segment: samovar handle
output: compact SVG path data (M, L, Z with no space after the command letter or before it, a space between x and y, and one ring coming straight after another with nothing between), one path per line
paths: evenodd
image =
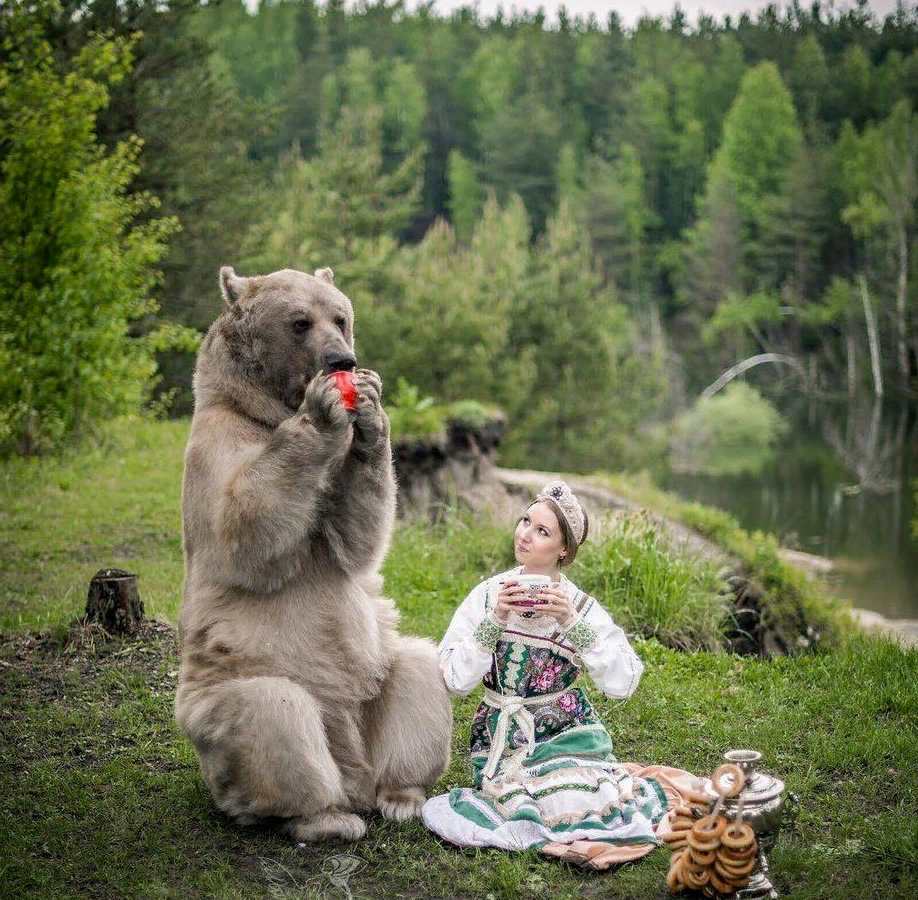
M793 833L795 829L797 817L799 812L799 798L796 793L788 791L782 812L781 821L781 831L788 833Z

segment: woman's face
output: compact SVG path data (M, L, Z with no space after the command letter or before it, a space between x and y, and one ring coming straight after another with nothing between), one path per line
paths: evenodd
M515 557L518 563L522 564L525 572L547 574L552 574L557 571L560 557L564 549L563 535L554 511L545 502L538 502L530 506L519 521L515 531Z

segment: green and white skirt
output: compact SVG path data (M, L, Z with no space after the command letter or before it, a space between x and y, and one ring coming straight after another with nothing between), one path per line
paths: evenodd
M444 839L461 846L488 846L511 850L538 848L549 842L569 843L583 839L613 844L658 843L653 830L668 808L662 787L655 779L634 777L611 755L611 742L602 725L572 728L544 742L537 743L533 751L500 766L494 778L483 778L480 789L459 788L427 800L421 814L426 827ZM610 749L606 753L596 753L603 743Z

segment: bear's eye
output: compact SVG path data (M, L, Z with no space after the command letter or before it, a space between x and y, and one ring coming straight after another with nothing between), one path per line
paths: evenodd
M301 334L309 330L311 326L311 320L303 318L293 321L293 327L294 331Z
M345 318L342 316L340 316L335 319L335 323L338 328L343 332L345 332L347 323Z

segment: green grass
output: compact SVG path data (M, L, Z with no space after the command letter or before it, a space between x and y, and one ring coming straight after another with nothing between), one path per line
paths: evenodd
M136 571L148 615L175 621L181 578L178 502L182 450L188 423L124 425L108 443L56 461L6 464L0 479L3 537L0 601L4 634L0 647L0 896L31 898L316 898L361 897L452 898L665 898L666 850L607 874L582 871L531 853L460 850L436 840L417 822L397 826L371 816L366 840L354 844L298 848L269 830L231 826L214 808L197 772L194 754L175 728L171 710L178 665L171 633L159 630L141 643L100 643L86 630L66 643L67 623L82 612L89 578L99 567L116 565ZM638 692L623 705L592 694L623 760L669 764L709 774L727 748L752 747L764 753L764 767L799 797L800 815L769 856L781 896L822 900L918 896L918 652L862 635L843 640L836 649L768 662L703 651L680 652L665 646L663 634L633 641L647 668ZM400 605L405 631L438 638L457 604L480 577L511 563L509 540L502 530L453 518L436 527L401 527L385 565L386 587ZM656 620L672 624L680 595L704 599L715 582L683 561L659 559L660 545L638 529L632 542L606 546L595 560L584 552L574 580L596 579L610 591L609 608L640 626L658 592L667 596ZM466 752L470 717L480 693L455 701L456 724L451 764L436 790L470 784L471 769Z
M60 458L16 460L3 463L0 474L0 629L49 627L83 613L90 579L99 568L118 567L138 572L138 585L147 615L175 620L179 606L182 569L180 515L179 509L183 450L189 426L188 421L168 422L133 421L120 423L108 440Z

